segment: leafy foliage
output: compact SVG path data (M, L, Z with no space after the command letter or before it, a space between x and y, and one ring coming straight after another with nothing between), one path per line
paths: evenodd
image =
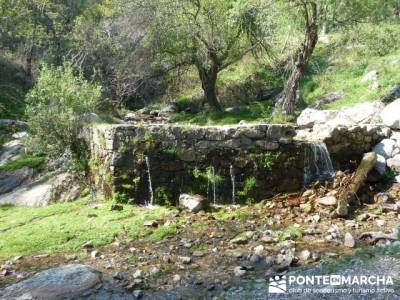
M37 83L27 96L27 102L28 104L26 112L32 136L30 145L35 152L44 153L54 157L60 155L66 151L71 151L73 155L80 156L82 153L82 143L79 137L79 133L86 121L87 115L86 114L95 111L97 103L101 95L101 89L99 85L86 81L81 72L74 73L72 65L68 63L64 63L63 67L55 67L47 65L43 65L39 79Z

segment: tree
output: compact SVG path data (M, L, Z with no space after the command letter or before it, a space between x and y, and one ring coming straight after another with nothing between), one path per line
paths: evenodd
M292 71L285 84L284 89L276 105L280 107L285 114L292 114L299 99L298 91L300 82L305 72L307 65L311 58L318 41L320 29L324 28L324 32L328 27L332 29L345 26L349 26L363 22L375 22L383 19L396 17L396 8L398 4L398 0L388 0L384 1L374 0L293 0L287 1L286 0L279 2L281 5L281 12L299 26L304 38L294 55Z
M295 0L293 4L298 7L297 9L304 21L304 27L305 31L304 35L304 39L297 52L295 55L295 62L291 74L286 82L282 93L278 102L278 104L286 114L292 114L299 98L298 92L300 81L304 74L306 66L311 57L317 43L320 19L317 3L315 1L301 0Z
M238 0L234 1L222 0L175 0L166 2L154 0L151 5L154 9L154 21L151 33L152 37L152 43L155 47L160 64L169 70L176 67L192 65L196 67L200 79L206 102L214 109L220 110L221 106L217 96L217 80L219 72L241 59L245 55L260 48L264 42L264 37L257 21L259 8L258 1L250 1Z

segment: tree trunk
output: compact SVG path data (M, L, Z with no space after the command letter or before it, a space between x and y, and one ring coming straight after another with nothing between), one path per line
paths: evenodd
M318 40L318 26L317 5L313 2L306 2L303 7L303 11L306 24L306 32L304 41L299 49L295 60L295 64L292 72L286 83L283 91L277 105L281 107L284 113L289 115L293 113L299 98L298 91L300 82L303 77L307 63L311 57ZM309 4L311 7L311 11L309 11Z
M348 213L348 205L353 199L357 193L362 184L364 183L367 178L368 173L370 172L375 165L377 160L377 156L373 151L368 153L364 154L363 158L356 171L352 177L350 184L337 196L338 202L336 213L339 216L346 216Z
M221 106L219 102L217 97L216 84L218 72L218 68L214 63L212 66L208 68L204 68L203 66L197 65L198 70L203 89L206 102L213 108L218 111L222 110L221 109Z

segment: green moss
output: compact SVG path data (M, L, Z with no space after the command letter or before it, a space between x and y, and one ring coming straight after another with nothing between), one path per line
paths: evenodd
M27 156L23 156L22 158L14 161L9 162L2 166L0 166L0 171L12 171L26 167L34 168L39 166L44 163L46 159L45 157Z
M250 218L251 216L251 214L249 210L244 207L239 209L233 210L220 209L218 212L213 214L214 217L218 220L224 221L234 219L246 220Z
M156 241L158 241L162 240L167 237L176 235L177 233L178 227L179 227L177 223L170 223L172 224L164 225L163 225L154 230L152 234L149 237L149 239Z

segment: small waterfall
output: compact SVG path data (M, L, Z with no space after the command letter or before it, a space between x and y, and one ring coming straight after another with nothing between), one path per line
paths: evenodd
M150 202L146 204L153 207L154 197L152 183L151 175L150 170L150 164L149 157L147 156L145 156L145 160L147 168L148 177L148 181L150 197Z
M328 180L334 177L335 173L332 164L329 152L327 148L325 143L320 143L318 144L310 144L310 147L305 151L304 172L304 185L307 186L313 182L317 180L323 181Z
M232 203L233 205L237 204L235 202L235 173L233 165L230 165L230 175L232 187Z

